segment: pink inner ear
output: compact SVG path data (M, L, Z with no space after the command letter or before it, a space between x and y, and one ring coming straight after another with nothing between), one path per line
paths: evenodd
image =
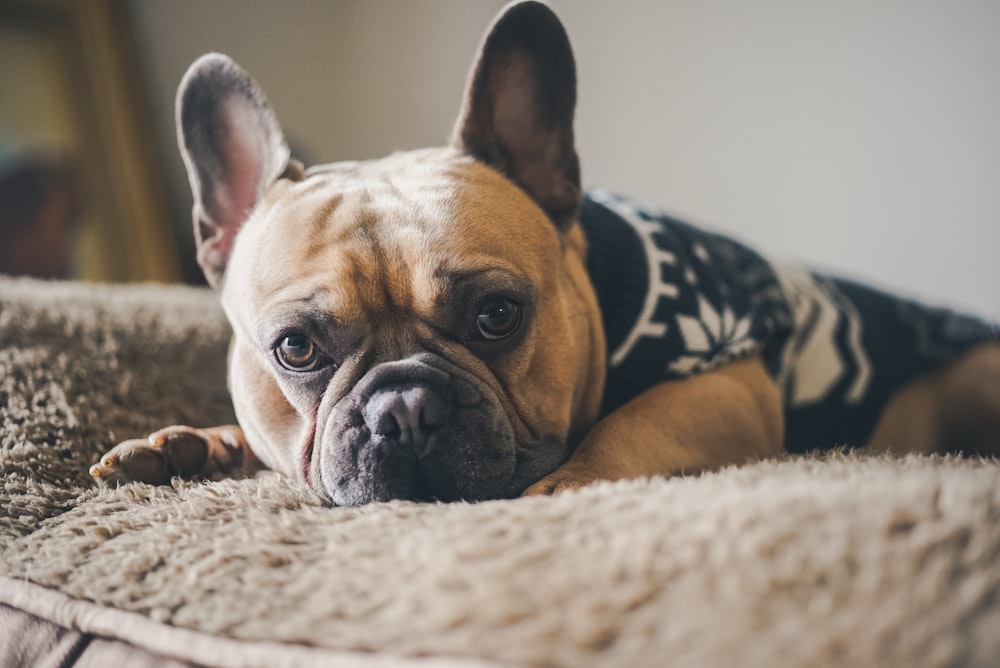
M262 126L259 113L248 105L245 99L234 97L226 102L224 112L227 119L227 134L221 147L221 154L225 176L216 187L216 199L219 207L218 212L224 219L217 221L226 227L240 227L254 207L260 195L260 185L269 166L265 164L269 151L269 129Z
M242 98L234 97L225 103L224 109L226 134L220 147L220 153L222 174L216 176L216 181L210 185L212 209L209 213L213 224L208 236L202 238L211 246L210 255L223 261L228 257L237 234L255 207L261 194L260 187L269 166L265 164L269 152L267 129L261 127L259 116Z

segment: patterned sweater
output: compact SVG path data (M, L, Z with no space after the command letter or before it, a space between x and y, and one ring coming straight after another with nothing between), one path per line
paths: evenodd
M590 191L584 200L580 220L589 243L587 265L603 313L608 349L608 375L602 411L605 415L657 383L688 377L751 354L759 354L781 390L785 411L786 449L794 453L840 445L864 446L889 398L908 383L986 340L1000 340L1000 328L997 324L907 300L849 281L768 260L736 241L645 210L628 200L600 191Z

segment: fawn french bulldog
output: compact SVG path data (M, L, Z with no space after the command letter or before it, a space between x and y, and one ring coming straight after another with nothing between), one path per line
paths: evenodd
M98 480L167 483L171 477L273 469L303 481L334 503L349 505L392 499L476 500L560 491L597 480L703 471L780 453L847 444L893 451L958 450L995 453L1000 445L1000 337L994 324L897 298L857 284L768 260L739 243L655 213L606 192L583 193L574 142L575 66L568 39L559 19L542 3L522 1L503 10L482 41L450 145L363 162L339 162L305 169L292 158L275 115L256 83L228 57L212 53L194 62L180 85L177 100L178 137L192 188L198 258L233 327L228 381L240 425L201 429L177 426L117 445L91 469Z

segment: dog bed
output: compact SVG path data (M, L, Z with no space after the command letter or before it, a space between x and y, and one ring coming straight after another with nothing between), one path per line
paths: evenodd
M994 461L910 456L899 459L844 453L769 461L697 477L605 483L561 496L468 504L386 503L357 508L329 508L307 489L270 472L252 479L96 488L87 466L113 443L173 423L209 425L233 420L225 387L227 324L210 291L186 287L90 285L0 278L0 628L0 664L281 666L326 664L351 666L836 665L991 666L1000 663L1000 465Z

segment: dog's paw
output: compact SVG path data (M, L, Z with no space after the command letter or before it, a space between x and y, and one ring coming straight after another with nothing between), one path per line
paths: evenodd
M559 469L530 486L522 492L521 496L555 495L565 491L584 487L596 482L600 478L577 474Z
M190 478L205 472L209 461L210 440L217 437L203 430L182 426L173 426L155 432L145 439L135 439L122 442L101 457L100 461L89 468L91 475L99 482L112 485L130 482L142 482L159 485L168 484L173 477Z

